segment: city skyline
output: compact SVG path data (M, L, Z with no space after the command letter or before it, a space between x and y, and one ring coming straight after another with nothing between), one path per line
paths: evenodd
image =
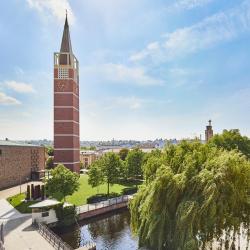
M74 51L80 62L80 96L81 140L135 139L174 138L183 138L203 135L208 120L212 119L214 132L218 133L225 129L239 129L245 135L250 136L250 118L248 114L250 109L249 62L247 55L250 39L250 1L231 1L200 0L154 1L140 0L135 2L122 0L117 1L109 0L102 4L96 0L86 1L30 0L24 1L15 0L2 3L3 12L0 18L0 46L5 49L0 52L4 61L0 70L0 105L1 139L8 138L15 140L28 139L53 138L53 69L52 60L54 51L58 51L65 14L67 8L71 27L71 34ZM15 18L8 18L14 14Z

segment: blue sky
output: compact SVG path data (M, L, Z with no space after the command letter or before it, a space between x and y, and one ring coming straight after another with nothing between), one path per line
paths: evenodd
M209 119L213 120L214 131L218 133L224 129L239 128L243 134L250 136L250 18L250 0L243 0L153 0L10 0L1 2L0 29L1 66L0 71L0 138L25 139L53 138L53 53L59 51L66 9L68 9L73 50L80 63L80 94L81 140L134 139L177 138L193 137L202 134Z

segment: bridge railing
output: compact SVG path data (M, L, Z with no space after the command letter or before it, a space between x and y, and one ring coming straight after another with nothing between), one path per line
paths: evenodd
M125 203L123 202L128 202L131 196L127 195L122 196L109 199L105 201L100 202L91 204L88 204L80 206L77 207L77 213L79 214L94 210L102 208L111 206L116 204Z

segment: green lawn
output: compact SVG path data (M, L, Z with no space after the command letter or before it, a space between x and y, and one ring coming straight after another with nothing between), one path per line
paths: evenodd
M18 194L14 196L8 198L7 201L15 208L20 212L23 213L31 213L31 208L28 207L31 205L37 203L37 201L29 201L25 203L25 202L22 201L25 199L25 194L23 193L19 194Z
M67 201L78 206L80 205L87 204L86 199L91 196L100 193L107 193L107 184L100 185L98 188L92 188L88 183L88 175L81 175L80 180L80 186L79 190L72 195L66 197L66 201ZM115 185L110 186L110 193L112 192L117 193L121 193L124 188L127 187L131 186L132 185L126 186L117 184L113 184Z
M92 196L99 193L107 193L107 184L100 185L98 188L92 188L88 183L88 175L81 175L80 178L80 186L79 190L74 193L73 195L65 197L67 202L74 204L78 206L81 205L88 203L86 201L88 197ZM21 200L25 200L25 194L23 193L8 198L9 203L19 211L22 213L31 213L31 209L27 207L39 201L30 201L26 203ZM127 187L131 187L133 185L123 185L115 184L111 186L110 187L110 193L112 192L116 193L121 194L122 190ZM58 199L60 198L58 197L54 197Z

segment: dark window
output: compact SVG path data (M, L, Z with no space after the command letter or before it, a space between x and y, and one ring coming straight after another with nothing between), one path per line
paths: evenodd
M49 216L49 212L43 212L42 215L42 217L46 217Z
M0 148L0 157L2 154L2 150Z

